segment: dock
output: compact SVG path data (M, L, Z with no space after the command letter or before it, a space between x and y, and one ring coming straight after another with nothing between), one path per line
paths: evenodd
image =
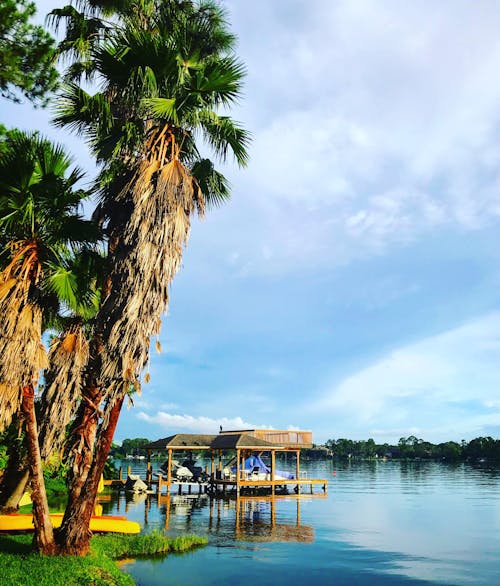
M214 495L232 493L239 495L293 493L299 494L305 491L312 495L318 487L326 494L329 480L308 478L306 473L300 470L300 449L312 447L312 433L307 431L253 430L222 431L217 435L195 434L178 434L158 440L146 446L147 454L147 467L144 481L149 492L155 492L159 495L175 491L179 494L196 492ZM176 454L192 454L196 452L210 455L210 466L206 466L198 481L176 478L173 470ZM280 453L290 453L295 455L295 470L291 473L276 470L276 456ZM151 462L152 454L166 453L166 473L153 473ZM119 479L104 482L109 486L117 488L124 488L126 480L121 469ZM270 459L270 466L265 465L260 458L264 455ZM249 468L249 462L255 462L255 466ZM126 475L131 475L129 467Z

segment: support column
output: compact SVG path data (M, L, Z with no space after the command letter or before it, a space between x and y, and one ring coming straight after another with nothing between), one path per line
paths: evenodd
M170 494L171 488L172 470L172 466L173 450L169 448L168 452L168 456L167 477L167 493Z
M275 491L275 486L274 482L275 478L275 452L273 449L271 452L271 478L272 484L271 489L271 493L274 497Z
M215 470L215 455L213 450L211 450L211 469L210 476L212 481L214 480Z
M297 494L300 494L301 489L300 480L300 450L296 450L296 478L298 482L297 487Z
M147 464L146 479L146 483L149 491L151 488L152 475L151 458L151 451L147 449Z
M240 490L240 460L241 454L239 449L237 449L236 454L237 456L236 461L237 459L236 474L236 489L237 495L239 498Z
M165 510L166 512L164 529L168 531L169 526L170 512L170 493L168 493L166 497L165 506Z

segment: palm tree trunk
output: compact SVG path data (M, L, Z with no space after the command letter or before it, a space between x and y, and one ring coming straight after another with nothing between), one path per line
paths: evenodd
M57 540L59 547L59 552L64 555L86 555L90 545L90 537L89 524L94 510L98 489L99 482L105 466L118 420L124 397L122 396L115 401L110 410L106 425L100 429L96 449L91 467L84 483L79 492L73 491L72 496L67 505L62 523L57 535Z
M25 491L29 478L29 471L28 467L22 468L24 469L10 471L6 470L5 476L9 478L5 478L5 485L2 489L2 494L0 510L1 513L6 514L12 513L17 511L19 507L19 503Z
M44 482L38 438L37 426L34 403L34 392L33 385L31 384L24 387L23 390L21 409L25 419L27 448L28 448L29 469L32 487L33 517L35 530L34 543L37 550L44 555L56 555L56 544L54 538L53 528L50 520L49 511Z
M19 424L17 418L10 426L6 440L8 446L7 453L8 460L0 481L0 512L8 514L16 511L21 498L29 478L29 474L25 452L23 449L23 439L19 437Z
M78 499L87 479L93 460L93 451L98 425L100 411L98 406L101 401L102 394L98 385L86 385L82 394L82 401L77 413L72 431L73 443L69 451L73 454L73 465L70 472L69 481L68 502L73 502Z

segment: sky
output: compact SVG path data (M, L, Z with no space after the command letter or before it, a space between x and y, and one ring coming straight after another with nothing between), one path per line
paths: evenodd
M314 443L342 437L392 442L412 434L432 442L469 440L482 434L500 438L500 41L500 4L494 0L422 0L417 3L383 0L261 0L242 2L225 0L231 27L238 37L238 54L247 67L244 96L232 114L253 134L249 165L244 171L229 163L224 169L232 184L232 199L226 206L210 211L203 221L195 220L181 270L172 287L171 302L160 337L163 352L151 356L151 381L121 417L115 438L146 437L153 440L177 433L217 433L219 429L267 428L312 430ZM84 144L49 126L50 112L0 103L0 123L39 130L67 145L79 164L93 171ZM45 0L38 3L41 16L58 2Z

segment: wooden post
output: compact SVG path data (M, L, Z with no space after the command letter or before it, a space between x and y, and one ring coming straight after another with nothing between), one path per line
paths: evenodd
M298 482L297 487L297 494L300 494L301 487L300 482L300 450L296 450L296 477Z
M237 449L237 457L236 478L236 488L237 496L239 496L240 492L240 458L241 454L239 449Z
M239 493L237 493L236 506L236 520L235 529L236 535L238 535L240 528L240 512L241 502L239 498Z
M152 474L151 459L151 451L147 449L147 464L146 479L146 483L148 487L148 489L151 489Z
M170 493L166 495L165 508L166 513L164 529L168 531L169 526L170 510Z
M130 464L127 468L127 477L130 476L131 472L131 468Z
M167 492L169 495L171 490L172 470L172 466L173 450L170 448L168 451L168 456L167 477Z
M162 473L160 472L158 472L158 481L157 490L158 498L161 494L162 480Z
M215 468L215 454L213 450L211 450L211 469L210 476L212 480L214 480Z
M209 530L211 530L213 525L214 502L215 499L211 496L210 495L209 510Z
M275 451L271 449L271 479L272 483L271 488L271 494L274 495L275 493L275 487L274 483L275 477Z
M123 481L123 469L121 465L119 468L119 479L122 483Z

